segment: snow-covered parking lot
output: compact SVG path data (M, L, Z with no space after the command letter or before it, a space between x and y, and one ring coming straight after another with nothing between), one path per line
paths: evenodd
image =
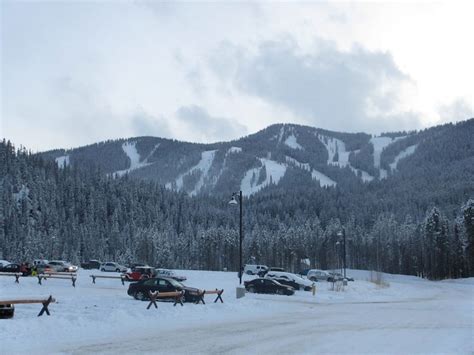
M99 279L93 285L89 274L98 272L80 270L75 289L69 280L46 280L40 286L35 278L21 278L17 285L12 277L0 277L0 299L35 297L53 295L58 301L50 306L51 316L36 317L41 305L17 305L13 320L0 320L0 354L37 353L169 353L173 354L188 353L380 353L474 353L474 279L432 282L409 276L385 275L390 287L380 288L367 281L369 272L353 270L349 273L357 280L348 284L343 292L331 292L329 283L318 283L315 297L309 292L299 291L293 296L247 294L243 299L236 299L235 290L238 280L234 272L178 271L188 277L187 285L205 289L224 288L224 303L212 303L214 295L206 296L206 305L186 304L182 307L160 302L157 309L146 310L147 303L134 300L126 292L128 285L123 286L119 280Z

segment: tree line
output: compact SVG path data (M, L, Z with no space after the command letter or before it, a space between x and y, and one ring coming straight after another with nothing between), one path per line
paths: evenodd
M13 144L4 140L0 146L0 258L12 261L30 261L35 258L64 259L77 263L89 259L112 260L124 263L145 262L151 265L172 268L222 270L237 270L239 262L239 219L237 210L228 204L229 196L224 195L214 196L202 195L193 197L167 190L156 182L127 178L115 179L97 169L58 168L54 162L46 160L23 149L15 149ZM298 271L301 259L310 258L311 267L326 269L340 268L342 264L342 232L346 237L347 267L423 276L432 279L474 276L474 199L457 199L457 213L452 214L452 203L429 208L423 215L407 213L404 218L386 208L343 208L343 204L351 206L350 199L361 198L337 189L327 190L317 189L311 193L289 193L288 189L273 187L244 201L244 262L251 261Z

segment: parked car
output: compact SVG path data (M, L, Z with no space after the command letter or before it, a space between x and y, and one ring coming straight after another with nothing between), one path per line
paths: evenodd
M182 275L178 275L173 271L168 269L158 268L156 270L158 276L168 277L180 282L186 281L187 279L186 277Z
M298 273L300 276L307 276L308 272L312 269L304 269L302 270Z
M14 315L14 305L12 304L8 304L4 305L0 305L0 319L5 319L12 318Z
M0 267L0 272L6 272L19 273L21 269L21 265L16 263L11 263L4 266Z
M307 278L312 281L325 281L332 282L334 281L334 277L330 275L327 271L315 269L310 269L307 274Z
M81 263L81 268L86 269L100 269L101 264L103 264L100 261L96 260L89 260L89 261Z
M100 270L104 272L106 271L113 272L123 272L121 273L127 272L128 268L115 262L106 262L101 265Z
M33 265L35 266L39 266L46 265L48 264L48 260L44 259L36 259L33 261Z
M266 274L265 278L271 279L275 280L284 285L292 286L295 290L300 290L311 291L313 284L313 282L302 278L295 274L284 272L270 271Z
M0 267L6 266L7 265L11 263L5 260L0 260Z
M78 269L78 267L67 262L62 260L53 260L48 262L48 266L57 272L76 272Z
M265 273L268 269L269 268L265 265L261 265L247 264L244 268L244 273L248 275L257 275L262 272L265 271Z
M329 273L333 278L333 279L337 281L341 281L345 278L344 277L341 273L333 272L329 272ZM346 280L349 281L354 281L354 279L346 275Z
M292 286L283 285L275 280L264 278L258 278L248 281L244 281L244 285L247 291L251 293L265 293L270 294L289 295L293 295L295 291Z
M260 271L257 273L259 277L265 277L266 274L271 271L281 272L285 272L284 268L278 267L271 267L268 269Z
M171 278L161 277L152 278L132 283L129 286L127 293L131 296L138 300L142 300L149 299L149 291L154 292L156 291L163 292L184 291L183 300L185 302L195 302L199 300L199 289L189 287L185 286L181 283Z
M139 266L132 268L131 271L126 273L124 278L128 281L138 281L143 279L147 279L153 277L155 277L157 273L155 269L151 267L147 266Z

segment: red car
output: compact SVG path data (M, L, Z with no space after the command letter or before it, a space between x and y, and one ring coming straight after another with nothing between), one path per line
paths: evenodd
M125 273L125 277L127 281L137 281L153 277L156 275L156 271L153 267L145 266L139 266L132 268L131 272Z

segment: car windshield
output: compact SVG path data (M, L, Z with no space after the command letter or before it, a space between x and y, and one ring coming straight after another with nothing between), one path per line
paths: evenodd
M175 287L180 287L180 288L184 287L184 285L177 281L173 279L168 279L169 282Z

